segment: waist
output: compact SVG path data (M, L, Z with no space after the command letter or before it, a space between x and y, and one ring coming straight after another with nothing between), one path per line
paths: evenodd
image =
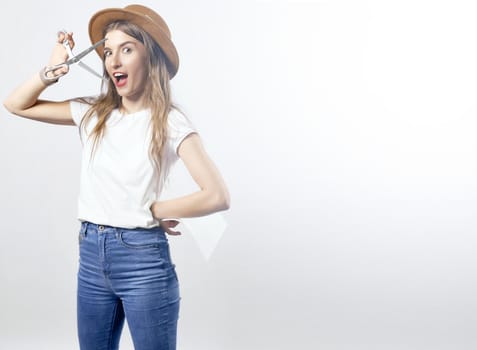
M145 233L149 232L154 233L160 233L165 234L165 233L162 227L158 226L144 228L142 227L129 228L113 226L108 225L98 224L88 221L81 221L80 233L83 234L87 232L98 233L102 234L123 232L125 231L132 232L136 231Z

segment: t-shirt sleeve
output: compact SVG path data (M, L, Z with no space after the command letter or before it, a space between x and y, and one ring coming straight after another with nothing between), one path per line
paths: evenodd
M91 106L91 105L92 104L87 101L92 101L92 97L86 98L71 100L70 103L70 109L73 121L78 126L80 125L81 121Z
M170 149L174 151L175 155L178 156L179 147L184 139L189 135L193 133L197 133L196 129L188 118L183 114L177 110L173 110L168 117L168 122L169 130L168 141Z

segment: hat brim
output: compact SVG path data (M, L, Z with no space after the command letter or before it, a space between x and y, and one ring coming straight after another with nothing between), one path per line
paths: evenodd
M162 50L166 57L167 61L167 66L171 80L176 75L179 65L179 59L177 51L168 34L162 29L147 16L141 13L137 13L132 11L119 8L108 8L100 11L93 15L89 23L89 33L90 39L93 44L103 39L103 32L105 27L111 23L117 21L122 20L130 22L138 26L144 30L155 40ZM103 49L101 46L95 49L98 54L103 60Z

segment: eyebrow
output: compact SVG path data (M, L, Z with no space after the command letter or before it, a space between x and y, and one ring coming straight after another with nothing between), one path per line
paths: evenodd
M132 41L126 41L122 43L117 46L118 47L120 48L124 46L129 44L136 45L136 43ZM110 50L112 49L106 46L104 46L104 50Z

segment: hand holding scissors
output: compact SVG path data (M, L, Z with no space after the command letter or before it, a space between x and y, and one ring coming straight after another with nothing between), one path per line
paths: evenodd
M70 42L72 36L65 31L63 31L58 34L64 33L64 38L62 43L67 53L69 58L65 62L58 64L52 65L45 68L42 73L42 80L46 82L47 84L55 82L61 77L67 73L69 69L69 66L76 63L80 63L82 67L97 76L102 77L88 66L80 61L82 58L94 50L100 45L104 43L106 40L105 38L99 41L77 55L74 55L72 52Z

